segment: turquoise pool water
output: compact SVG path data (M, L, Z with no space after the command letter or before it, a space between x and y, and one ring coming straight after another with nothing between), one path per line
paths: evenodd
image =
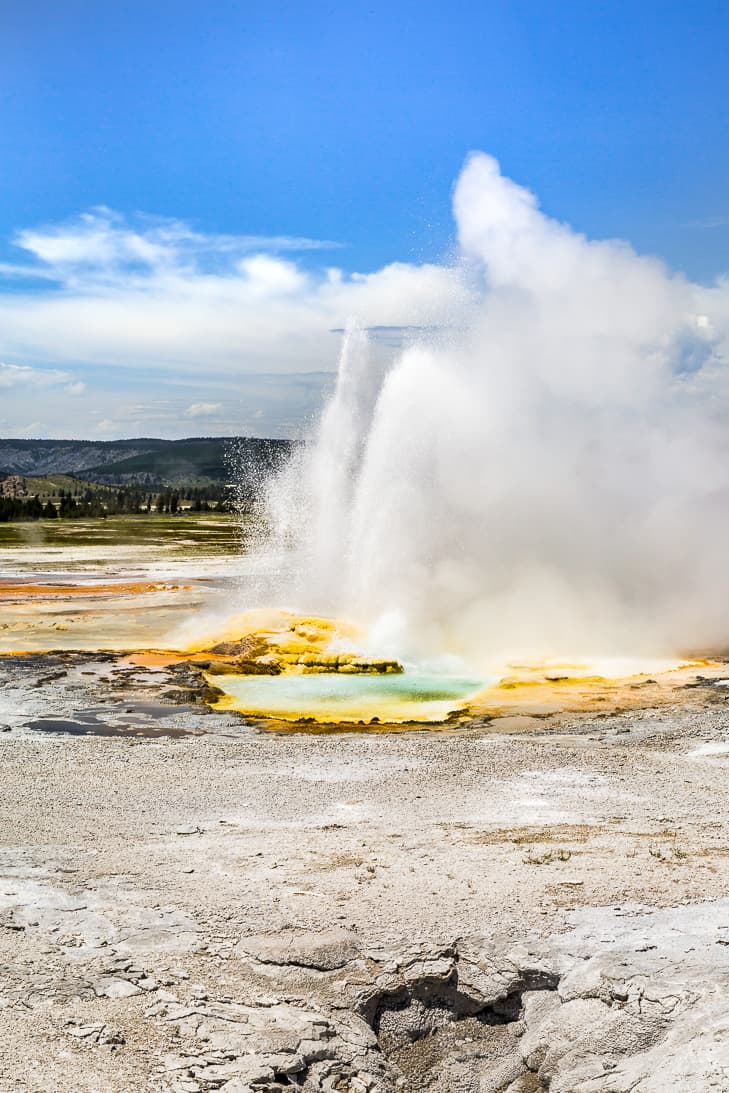
M489 680L412 671L399 674L386 675L312 674L287 674L276 676L215 676L209 681L226 692L219 705L255 716L294 720L312 718L322 722L367 722L375 718L385 722L424 721L441 722L453 711L462 707L488 684Z

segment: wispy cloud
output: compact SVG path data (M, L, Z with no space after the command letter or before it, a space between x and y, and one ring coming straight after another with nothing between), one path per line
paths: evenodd
M32 261L0 264L0 275L9 278L38 278L63 282L77 277L107 281L121 275L143 275L152 271L196 273L232 271L252 253L263 252L272 254L334 250L342 246L339 242L304 237L218 234L195 231L183 221L138 215L129 219L105 207L98 207L66 222L17 231L13 241Z
M0 267L9 290L0 293L0 354L29 363L52 362L60 367L126 368L191 376L201 372L233 375L324 371L334 369L339 345L328 331L354 318L371 328L397 328L447 323L451 312L468 305L471 293L460 269L428 264L393 263L371 273L350 273L322 262L324 252L338 244L306 237L205 234L178 220L163 220L142 216L126 218L102 206L61 224L22 229L15 235L15 245L26 258Z
M392 348L400 348L410 342L420 338L428 338L447 332L452 328L440 325L413 325L378 325L368 326L364 328L369 336L370 340ZM345 327L334 327L330 333L343 335L346 329Z
M72 377L70 373L62 370L36 368L25 365L20 365L0 362L0 388L32 388L47 387L70 383Z
M216 416L222 412L224 406L220 403L197 402L190 405L185 411L185 416L191 418L200 418Z
M729 227L729 215L720 215L693 219L686 223L686 227L704 229L716 229Z

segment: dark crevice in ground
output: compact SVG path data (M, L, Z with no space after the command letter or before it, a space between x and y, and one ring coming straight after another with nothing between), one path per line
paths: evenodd
M538 1078L528 1070L518 1049L518 1042L523 1032L524 995L528 992L556 990L560 977L542 972L525 972L503 995L486 1003L461 985L456 965L447 979L425 976L371 995L361 1013L376 1034L381 1051L406 1077L408 1091L442 1093L456 1087L463 1093L489 1088L495 1091L510 1084L519 1080L521 1093L537 1093L544 1088ZM495 1085L483 1086L484 1077L493 1070Z

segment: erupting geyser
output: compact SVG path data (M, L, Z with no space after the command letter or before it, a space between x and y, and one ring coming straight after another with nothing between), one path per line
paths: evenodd
M670 657L726 645L729 535L729 435L724 425L722 295L668 272L658 260L637 256L624 242L593 242L543 215L531 194L502 176L495 161L481 154L470 157L454 189L460 258L452 267L452 296L426 334L414 330L398 356L386 363L364 329L352 325L345 336L336 387L313 439L267 487L264 507L267 532L258 557L266 574L259 590L260 602L356 622L364 633L357 652L431 665L459 664L482 677L516 658Z
M467 329L430 336L430 345L419 335L386 367L372 355L365 332L353 326L345 337L336 387L313 441L269 487L266 504L270 534L265 547L276 573L265 597L297 609L356 620L367 628L370 651L407 659L456 655L483 670L505 658L556 655L668 655L725 644L728 633L729 453L719 397L722 345L711 314L719 299L619 242L591 242L541 213L532 195L502 176L494 159L474 154L455 186L454 204L462 259L453 267L454 299L470 314Z

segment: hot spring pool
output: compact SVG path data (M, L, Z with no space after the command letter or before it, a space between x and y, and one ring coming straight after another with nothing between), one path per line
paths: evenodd
M369 722L374 718L391 723L411 721L436 722L445 720L449 713L462 707L489 684L491 680L431 674L415 671L386 675L312 674L286 674L275 676L210 676L210 683L226 692L218 708L234 709L252 716L292 720L311 718L321 722Z

